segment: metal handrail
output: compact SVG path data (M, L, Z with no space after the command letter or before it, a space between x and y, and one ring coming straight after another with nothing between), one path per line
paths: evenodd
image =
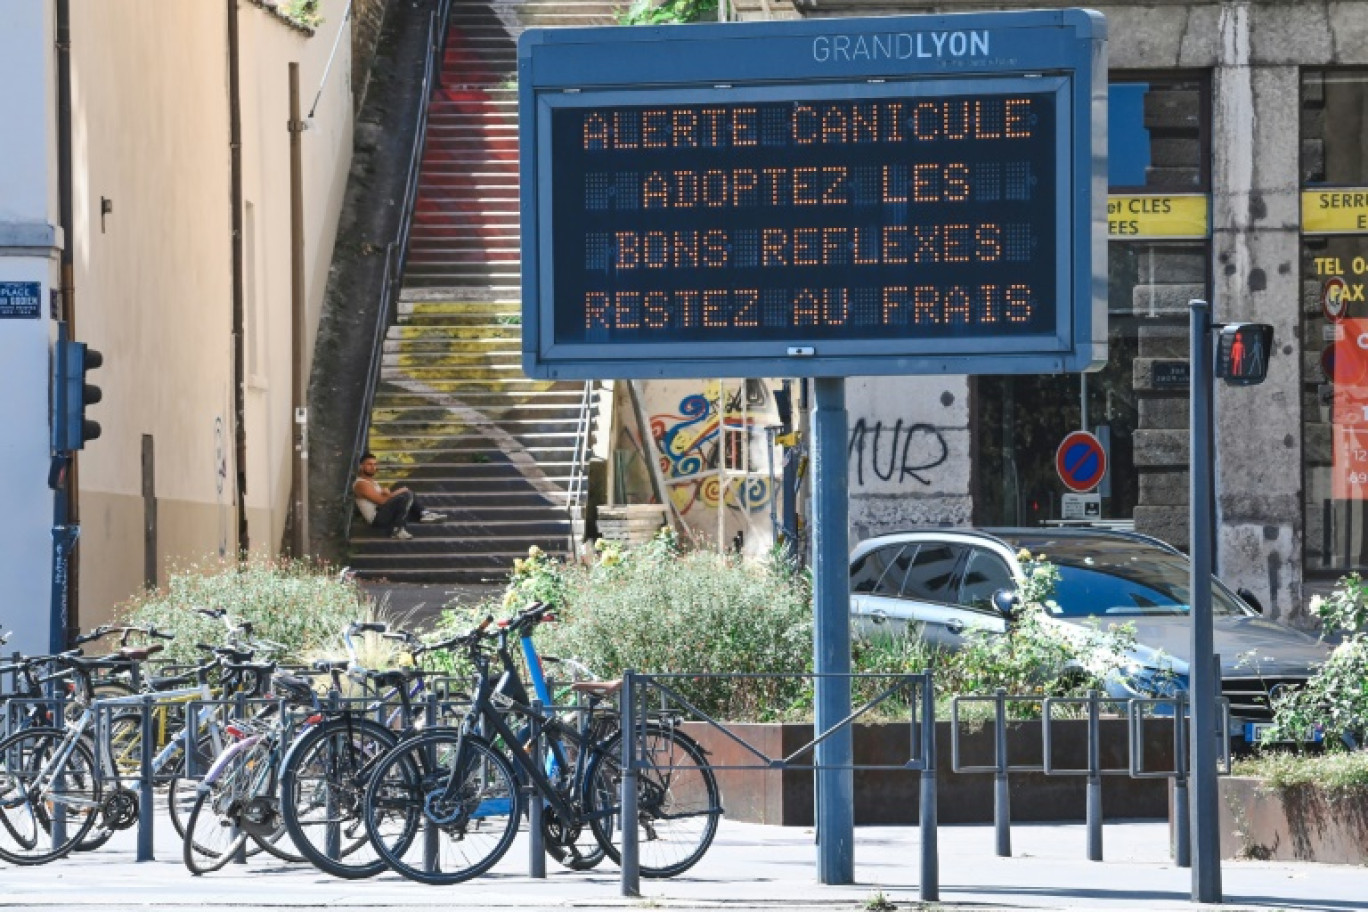
M590 416L593 402L593 381L586 381L583 390L579 415L576 426L576 443L571 465L567 493L567 512L571 523L572 549L577 558L579 549L578 541L574 537L574 522L576 510L583 507L587 486L587 468L592 424Z
M430 98L437 66L445 51L450 0L439 0L438 7L430 15L426 57L421 92L422 100L418 111L397 236L386 248L385 264L382 276L380 298L365 391L342 499L347 506L343 527L343 538L349 538L354 511L351 494L355 469L367 445L386 332L393 318L393 312L408 255L412 219L418 192L418 183L428 126Z

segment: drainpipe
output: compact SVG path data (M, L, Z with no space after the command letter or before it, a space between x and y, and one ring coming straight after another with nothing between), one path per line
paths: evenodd
M73 255L73 208L70 33L70 0L56 0L57 119L59 210L63 240L60 258L60 309L56 317L67 322L69 338L76 338ZM57 490L54 517L57 523L72 527L79 524L79 451L72 451L64 486ZM68 556L65 604L55 606L62 620L52 635L65 639L65 631L79 630L79 554L75 560ZM65 650L67 643L52 643Z
M232 261L232 331L234 343L233 390L235 419L234 424L236 477L235 496L238 518L237 547L239 560L247 554L249 545L246 497L247 493L247 453L245 423L245 343L242 158L238 9L238 0L227 0L228 65L230 117L230 194Z
M301 118L299 86L299 63L291 62L288 66L289 90L289 106L291 211L292 403L294 438L293 483L293 555L297 558L304 558L309 551L308 508L308 451L306 345L306 305L304 278L304 224L302 174L302 133L306 126Z

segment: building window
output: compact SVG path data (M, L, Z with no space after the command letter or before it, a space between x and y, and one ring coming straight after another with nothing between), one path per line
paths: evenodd
M1103 519L1136 521L1138 526L1182 544L1186 541L1187 466L1175 463L1172 436L1187 434L1188 300L1209 294L1209 91L1201 76L1112 73L1109 91L1109 151L1108 363L1100 372L1080 376L980 377L975 380L975 523L1036 525L1065 519L1066 490L1055 466L1056 451L1066 434L1082 427L1095 433L1109 452L1109 472L1098 487Z
M1307 578L1331 578L1368 567L1368 360L1368 182L1368 160L1363 151L1368 144L1368 72L1351 70L1306 70L1301 80L1302 268L1302 376L1304 535L1304 565Z

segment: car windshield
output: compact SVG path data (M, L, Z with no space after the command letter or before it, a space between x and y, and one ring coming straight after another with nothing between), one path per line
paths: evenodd
M1060 575L1049 610L1059 617L1186 615L1190 610L1190 564L1184 556L1171 553L1138 540L1093 538L1017 538L1012 543L1046 559L1057 567ZM1224 587L1213 581L1212 598L1214 615L1241 616L1248 614Z

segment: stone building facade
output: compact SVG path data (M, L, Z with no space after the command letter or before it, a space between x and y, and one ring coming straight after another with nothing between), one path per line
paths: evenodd
M1111 471L1100 489L1103 516L1188 547L1188 300L1209 299L1215 321L1272 323L1275 341L1266 383L1255 387L1217 387L1215 416L1217 567L1223 578L1256 594L1269 616L1290 624L1308 624L1307 597L1368 562L1368 432L1359 447L1359 424L1368 413L1368 303L1363 303L1368 261L1368 170L1364 154L1368 115L1368 2L1180 2L1152 0L1146 3L1094 3L1108 20L1110 72L1109 365L1088 376L880 379L884 391L870 401L912 424L932 426L970 472L922 470L925 486L866 498L852 486L852 538L924 521L992 525L1062 521L1065 490L1054 472L1054 451L1064 434L1081 426L1098 432L1110 446ZM1068 6L1064 4L905 3L817 0L789 5L769 0L737 4L737 19L927 14Z

